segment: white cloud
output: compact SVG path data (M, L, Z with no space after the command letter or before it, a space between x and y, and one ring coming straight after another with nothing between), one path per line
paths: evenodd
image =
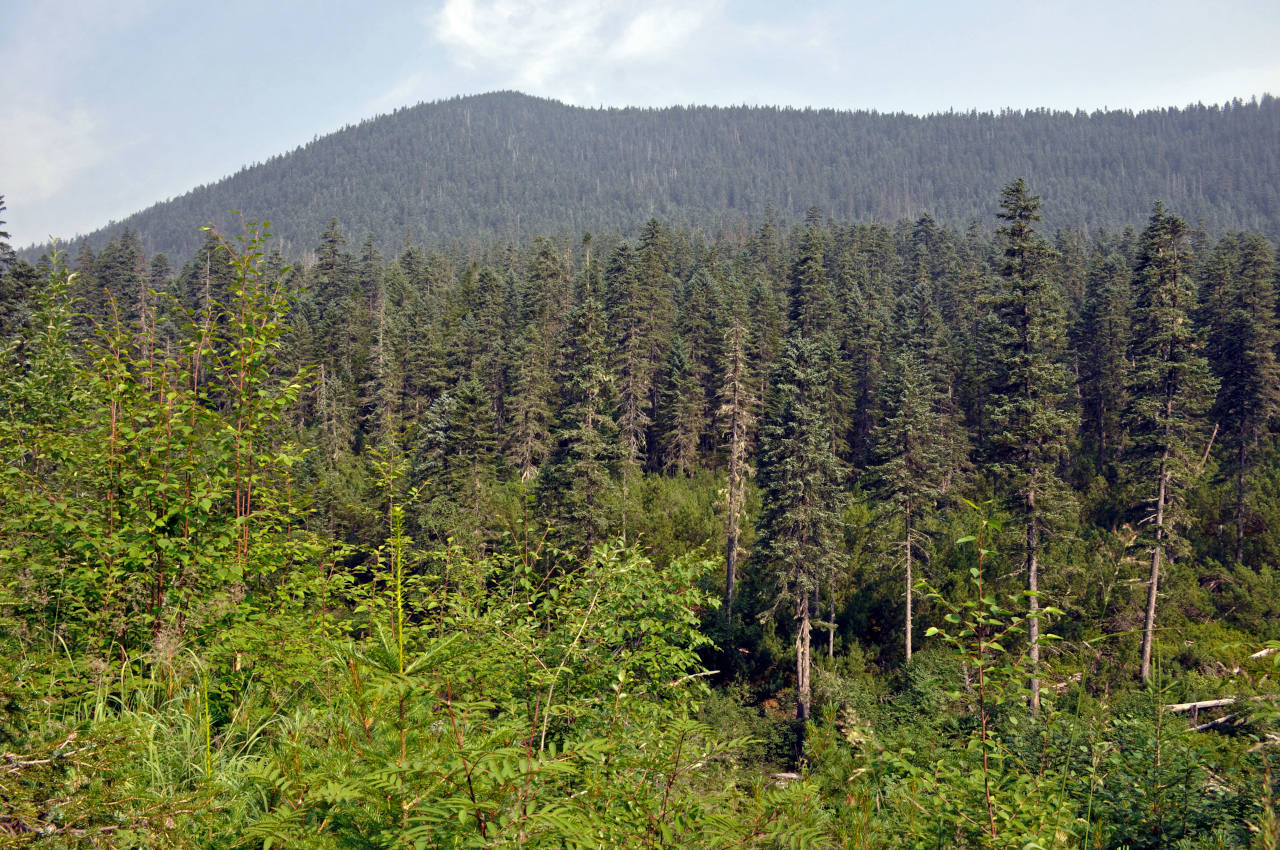
M675 52L688 43L705 21L705 13L686 9L667 9L663 10L646 10L628 21L620 37L613 46L613 56L618 59L659 59Z
M94 222L81 211L101 203L100 198L66 197L70 189L87 174L103 166L123 148L122 131L111 126L109 108L87 102L75 92L82 75L95 73L93 63L99 49L145 15L150 0L123 0L119 3L94 0L79 5L73 15L57 4L34 4L20 8L8 19L0 43L11 77L24 83L12 87L0 101L0 126L5 127L4 150L0 160L0 188L14 217L9 227L15 244L41 240L51 231L67 232L68 227L90 226ZM56 220L41 218L44 210L57 210Z
M685 3L657 0L644 6L618 0L447 0L428 23L432 37L457 65L474 73L484 85L514 88L571 102L587 102L602 87L600 83L622 74L672 62L697 38L721 5L717 2L691 8Z
M6 193L30 201L43 201L57 194L70 182L77 172L95 165L102 159L104 148L100 138L100 124L91 111L83 107L60 109L44 109L32 104L11 104L0 108L0 125L13 129L6 136L5 166L0 166L0 182Z

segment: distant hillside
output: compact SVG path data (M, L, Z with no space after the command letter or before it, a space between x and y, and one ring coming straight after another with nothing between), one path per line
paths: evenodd
M782 220L794 220L812 205L837 218L894 220L926 213L961 226L973 217L989 223L1003 185L1022 175L1043 198L1047 226L1116 227L1144 222L1155 199L1213 233L1243 228L1280 236L1280 101L1268 96L1257 102L1143 112L1056 112L952 113L923 117L846 111L741 107L585 109L514 93L494 93L419 105L352 126L99 230L85 238L96 248L127 227L139 232L146 250L183 258L196 250L203 222L226 222L229 209L272 222L292 255L314 246L327 221L334 217L354 240L371 231L384 249L397 250L406 238L426 245L456 239L589 230L633 233L650 215L678 224L732 226L773 206Z

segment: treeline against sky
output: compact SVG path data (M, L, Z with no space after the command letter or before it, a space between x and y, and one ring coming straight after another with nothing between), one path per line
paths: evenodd
M496 239L524 242L536 234L620 233L633 238L647 217L706 231L747 227L772 207L785 225L800 221L811 204L840 221L891 222L929 212L941 223L963 228L972 220L987 222L1002 185L1022 174L1043 197L1050 228L1117 229L1142 226L1153 198L1163 198L1187 221L1217 236L1236 229L1280 235L1280 158L1273 140L1280 136L1280 106L1275 99L1152 111L952 113L928 116L756 107L677 107L661 109L583 109L514 93L497 93L423 104L363 122L139 213L87 237L95 251L128 228L138 233L147 252L187 257L199 247L197 227L210 221L229 227L228 210L243 209L276 223L290 260L303 256L331 217L349 234L373 233L384 252L398 252L406 240L429 247Z

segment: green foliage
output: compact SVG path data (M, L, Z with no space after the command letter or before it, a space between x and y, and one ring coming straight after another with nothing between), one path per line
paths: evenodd
M978 535L962 538L959 543L975 543L978 563L970 571L971 597L954 602L933 591L930 598L947 610L945 627L930 627L925 636L937 636L950 645L960 659L971 687L967 696L977 717L977 729L971 732L959 762L945 756L933 766L934 793L945 788L945 802L934 815L947 834L982 842L984 846L1029 845L1051 846L1066 841L1077 832L1079 824L1063 788L1057 788L1041 767L1020 758L996 724L1017 725L1015 718L1027 703L1040 708L1026 682L1033 672L1032 657L1013 648L1034 619L1063 613L1054 607L1028 608L1029 593L1012 595L1002 600L987 589L985 571L995 551L984 548L1001 525L979 512ZM1050 717L1040 718L1047 736ZM1053 640L1055 636L1043 633L1041 640ZM921 775L913 764L907 772Z
M280 235L291 245L308 246L336 214L349 234L374 233L383 251L398 250L405 238L430 247L530 234L641 232L648 218L694 223L703 230L736 230L743 221L773 216L772 231L801 220L814 203L839 220L892 223L930 210L936 220L960 227L985 216L1014 164L1054 202L1051 226L1121 229L1142 221L1153 198L1163 196L1217 233L1248 227L1276 237L1280 163L1272 145L1280 108L1276 99L1148 110L949 112L926 116L855 111L758 107L578 108L513 92L497 92L420 104L350 126L228 178L149 209L89 238L95 248L128 226L172 257L190 255L198 246L197 224L226 221L229 208L251 209L283 225ZM766 268L775 273L786 264L775 249L760 252Z
M336 222L323 233L313 265L295 275L250 230L231 252L214 234L176 277L132 235L81 257L74 279L55 255L47 284L24 290L0 373L0 793L15 816L0 829L57 846L492 846L1238 846L1274 831L1274 665L1250 653L1275 637L1277 464L1266 392L1267 260L1264 240L1199 238L1163 215L1148 234L1037 236L1038 201L1011 184L996 239L947 229L928 215L894 225L843 224L814 215L787 235L770 218L755 232L699 233L651 221L635 243L558 236L520 245L469 244L431 255L411 245L385 265L372 238L352 255ZM1197 429L1193 408L1153 404L1143 382L1168 325L1194 345L1207 334L1214 371L1236 387L1218 394L1219 441L1184 453L1194 464L1169 502L1160 628L1152 628L1153 690L1133 691L1147 574L1144 506L1157 439ZM912 617L925 646L902 663L902 554L935 593ZM1064 641L1035 640L1039 590L1011 591L1041 568ZM965 538L962 497L992 500L976 548ZM1232 706L1191 721L1161 705L1236 696ZM733 612L712 603L747 556ZM1008 560L990 555L999 526L1016 531ZM1072 487L1088 508L1074 533ZM1249 409L1256 442L1238 455ZM1195 274L1202 288L1199 311L1185 301ZM1185 309L1169 313L1162 280ZM725 564L703 558L725 540ZM1091 419L1076 431L1076 399Z
M475 846L516 843L528 846L722 846L775 834L759 807L778 803L739 795L714 777L744 750L745 740L724 741L692 717L706 689L694 652L705 640L697 630L697 609L712 602L695 585L708 564L687 558L675 562L662 574L635 552L602 545L580 565L561 565L553 576L530 573L518 562L475 564L483 580L468 594L445 597L442 585L421 600L422 627L406 631L406 662L401 670L391 637L335 647L333 711L299 715L283 746L256 767L257 783L269 805L244 834L268 847L308 841L316 846L374 845Z
M303 387L305 376L274 374L289 294L282 279L265 277L262 233L254 226L223 254L235 277L228 304L208 301L200 313L186 315L186 331L176 346L161 347L154 332L160 305L149 305L131 327L117 318L79 358L72 347L66 277L56 257L37 326L19 348L23 358L3 387L5 416L4 541L0 563L7 584L30 589L17 609L48 636L81 650L127 652L161 638L180 641L190 628L211 628L233 610L232 597L288 565L289 544L270 552L256 544L283 531L290 509L282 484L301 453L283 438L283 416Z

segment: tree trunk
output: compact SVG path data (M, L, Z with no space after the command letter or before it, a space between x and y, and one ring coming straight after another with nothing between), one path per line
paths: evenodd
M829 602L830 600L829 615L828 642L828 659L834 658L834 636L836 628L836 596L834 587L829 584Z
M1038 558L1039 536L1038 518L1036 512L1034 491L1028 491L1027 504L1029 518L1027 532L1027 587L1030 594L1028 600L1029 614L1028 625L1029 657L1031 669L1029 707L1034 715L1040 711L1040 683L1038 678L1040 657L1040 647L1039 642L1040 632L1038 614L1039 610L1038 587Z
M1246 457L1243 442L1237 452L1236 497L1234 510L1235 534L1234 560L1236 564L1243 564L1243 556L1245 497L1245 463Z
M811 698L810 677L811 668L810 649L811 627L810 596L809 592L801 591L797 596L797 612L798 628L796 638L797 666L797 720L807 721L810 715Z
M737 526L737 519L730 508L728 536L726 551L726 577L724 610L726 620L730 619L732 606L735 592L739 534Z
M913 572L911 534L911 511L909 506L905 511L904 518L905 531L904 535L905 551L905 652L906 662L910 663L913 652Z
M1167 493L1169 449L1166 440L1166 447L1162 458L1159 477L1156 510L1156 538L1153 550L1146 609L1140 675L1143 682L1149 682L1151 678L1151 661L1158 590L1159 573L1163 554L1165 537L1164 518Z
M740 517L743 485L741 441L737 435L736 422L731 437L728 478L727 533L726 552L725 619L730 619L736 586L737 567L740 543Z

